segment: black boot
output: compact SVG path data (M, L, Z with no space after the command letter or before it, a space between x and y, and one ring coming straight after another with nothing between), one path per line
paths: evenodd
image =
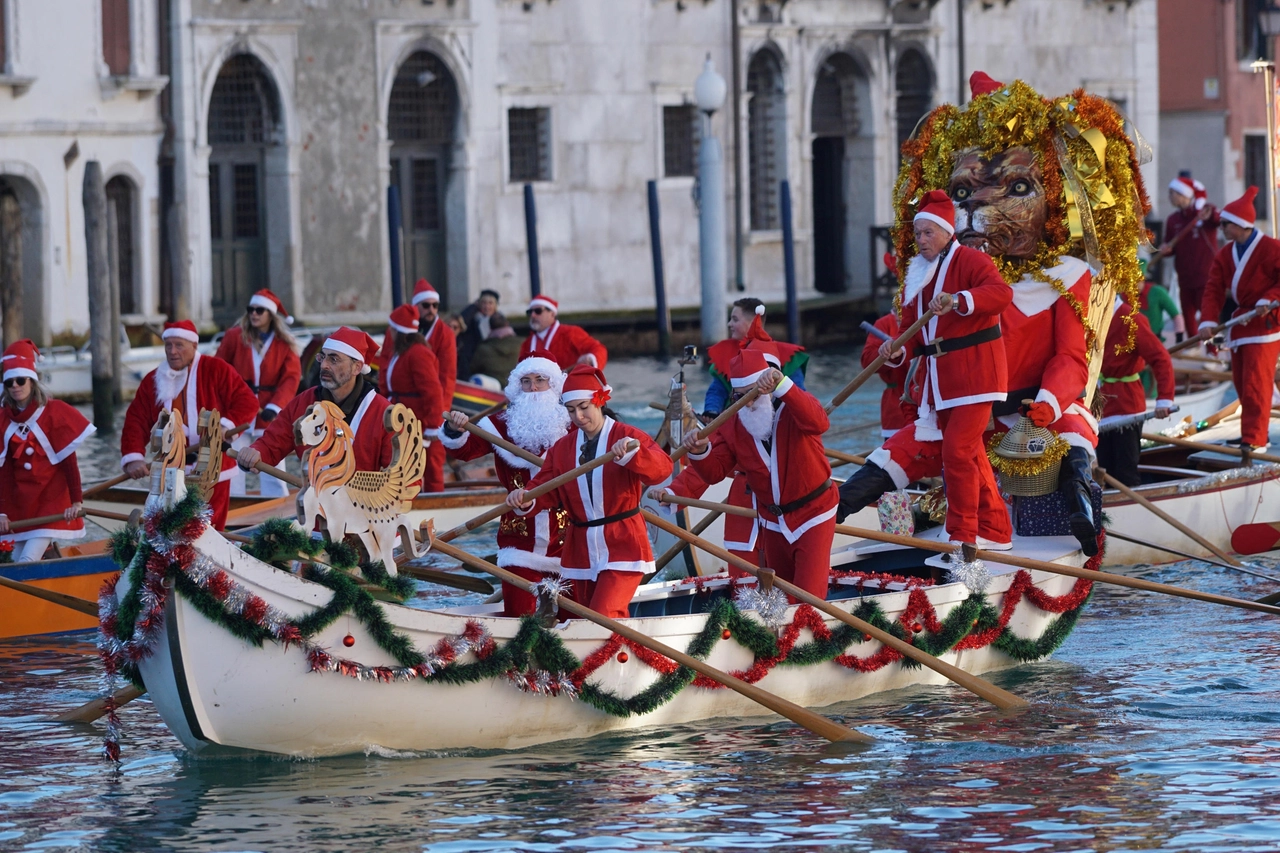
M1070 532L1079 542L1083 553L1089 558L1098 553L1097 536L1090 485L1092 481L1092 461L1088 452L1081 448L1072 446L1064 459L1059 478L1059 491L1068 507Z
M836 513L837 523L843 523L847 516L855 513L876 501L884 493L896 489L896 485L890 475L877 465L869 462L844 482L839 488L840 498Z

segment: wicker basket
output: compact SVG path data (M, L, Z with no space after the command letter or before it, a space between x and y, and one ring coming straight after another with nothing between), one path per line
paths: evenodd
M1017 460L1039 459L1059 439L1050 429L1036 426L1029 418L1022 416L1012 428L1005 433L995 451L996 455L1004 459ZM998 471L1002 489L1010 495L1026 497L1037 497L1054 492L1057 488L1061 461L1060 457L1037 474L1015 474Z

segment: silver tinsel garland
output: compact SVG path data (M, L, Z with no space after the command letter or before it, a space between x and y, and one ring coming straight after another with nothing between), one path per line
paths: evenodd
M739 587L735 594L735 603L740 610L756 610L766 624L775 632L779 632L785 623L788 604L786 595L775 587L763 594L757 585Z
M962 561L957 554L952 556L952 560L947 571L947 579L949 583L960 582L973 592L983 592L991 581L991 576L989 571L982 560L976 559L971 562Z

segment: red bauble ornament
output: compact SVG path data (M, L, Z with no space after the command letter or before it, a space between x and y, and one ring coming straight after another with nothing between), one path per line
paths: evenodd
M872 640L872 636L873 635L864 633L863 636L864 641L868 641Z
M343 645L349 648L355 645L355 637L349 634L343 638Z
M732 635L730 629L726 628L722 631L722 639L726 640L730 639Z
M617 658L618 662L625 664L629 660L629 656L626 651L622 651L617 654Z
M920 623L916 623L911 626L911 630L916 633L922 632L922 626Z

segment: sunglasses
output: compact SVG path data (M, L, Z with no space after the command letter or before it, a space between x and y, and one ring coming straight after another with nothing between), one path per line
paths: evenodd
M526 310L526 315L531 316L535 314L540 315L550 310L540 306L538 306Z
M3 382L5 388L10 388L15 386L20 387L25 386L28 380L28 377L15 377L17 378L7 379Z
M268 309L264 307L256 305L252 305L247 307L246 311L253 314L264 313L268 311Z

